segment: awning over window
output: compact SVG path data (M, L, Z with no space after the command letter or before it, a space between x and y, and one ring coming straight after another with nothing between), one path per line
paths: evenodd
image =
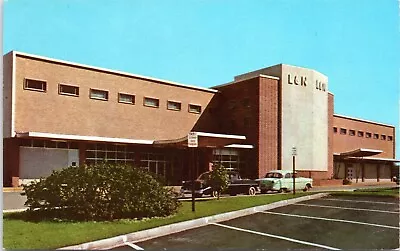
M139 144L144 145L165 146L188 147L188 136L183 137L178 139L158 140L148 140L138 139L118 138L102 137L94 136L73 135L59 134L45 133L39 132L19 132L15 135L19 138L35 138L42 139L65 140L73 140L92 141L112 143L116 143ZM254 145L241 144L246 138L245 136L241 135L217 134L215 133L197 132L193 132L198 135L198 147L220 148L224 147L231 148L252 149Z
M16 135L19 138L37 138L61 140L72 140L95 141L102 142L117 143L140 144L151 145L155 141L151 140L134 139L120 138L101 137L95 136L72 135L60 134L45 133L39 132L17 132Z
M247 138L242 135L216 134L218 133L195 132L193 132L197 134L198 140L198 147L215 148L227 147L240 148L253 148L253 146L251 145L239 144ZM184 147L188 147L188 136L181 137L183 138L168 140L158 140L154 141L154 145L163 146L172 145L170 146Z

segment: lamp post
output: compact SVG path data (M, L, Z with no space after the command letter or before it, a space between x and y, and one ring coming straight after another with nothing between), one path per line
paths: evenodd
M293 172L292 170L293 174L292 172L293 184L293 193L295 196L295 160L297 153L297 149L294 145L292 148L292 164Z
M190 157L191 167L191 175L192 189L192 212L195 212L195 168L195 162L194 153L195 149L193 149L198 147L198 136L196 132L189 132L188 137L187 135L188 141L188 148L192 150L190 150L191 154L190 152L191 159Z

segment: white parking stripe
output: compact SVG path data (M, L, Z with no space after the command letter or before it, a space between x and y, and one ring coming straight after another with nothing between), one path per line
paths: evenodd
M274 238L280 239L288 241L302 244L311 246L323 248L331 250L340 250L340 249L318 244L305 241L298 240L282 236L281 236L270 234L255 231L239 228L230 226L217 223L208 223L214 225L231 229L244 232L260 235L269 237Z
M377 224L368 223L353 221L336 219L326 218L309 216L301 215L290 214L280 213L274 212L264 211L260 213L269 214L270 214L286 216L302 218L312 219L329 221L338 222L348 223L355 224L366 225L370 226L386 228L395 229L400 229L400 227L383 225Z
M321 198L321 200L338 201L354 202L356 203L360 202L361 203L365 203L380 204L397 205L400 203L381 202L373 201L369 201L353 200L337 199Z
M144 249L132 243L127 242L123 243L125 244L136 250L144 250Z
M340 207L332 206L318 205L312 204L294 203L296 204L291 204L294 205L306 206L313 207L331 208L333 208L347 210L365 211L375 212L388 213L399 214L399 212L395 211L390 211L378 210L370 209L354 208Z

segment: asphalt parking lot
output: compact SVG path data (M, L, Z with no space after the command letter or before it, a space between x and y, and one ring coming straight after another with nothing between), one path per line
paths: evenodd
M140 242L132 243L116 248L123 250L132 249L136 250L159 249L220 249L239 248L252 249L329 249L333 250L346 249L399 249L399 225L400 215L398 198L343 196L329 196L319 199L311 200L265 211L223 222L211 223L206 226Z

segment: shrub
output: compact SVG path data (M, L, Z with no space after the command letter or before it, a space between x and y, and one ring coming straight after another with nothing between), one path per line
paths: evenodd
M343 181L343 185L351 185L352 183L352 181L347 179L344 179Z
M113 165L106 163L101 164L81 167L71 167L65 168L59 171L55 171L48 177L39 181L23 186L27 197L25 205L29 207L30 213L48 215L63 219L86 220L108 220L126 218L137 218L161 216L167 216L176 212L180 205L173 191L163 186L152 173L142 169L124 165Z
M225 190L228 186L229 185L229 181L227 171L221 164L214 164L213 166L213 170L210 172L209 183L213 190L213 191L217 191L218 195L218 199L219 199L221 192Z

